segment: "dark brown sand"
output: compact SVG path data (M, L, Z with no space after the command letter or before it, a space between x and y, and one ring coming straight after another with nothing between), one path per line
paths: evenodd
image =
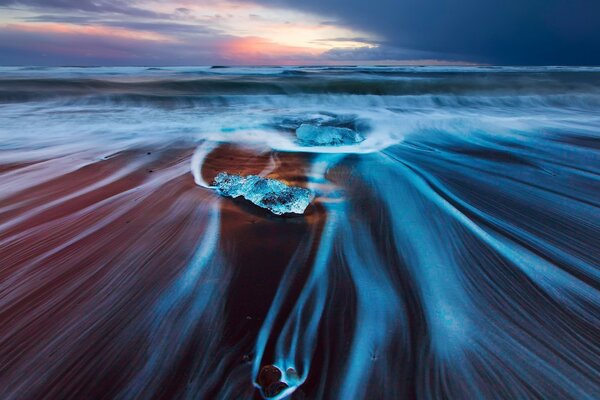
M143 326L150 319L153 305L190 261L207 227L207 205L218 203L221 210L219 247L232 269L228 272L223 319L222 347L230 348L223 370L214 373L224 381L229 374L228 369L240 368L247 382L246 397L255 391L248 376L255 338L277 288L279 278L300 240L322 224L324 213L312 204L306 216L280 218L244 201L220 198L211 190L196 186L189 171L189 160L194 148L183 147L175 150L159 151L148 149L118 153L106 159L73 158L71 165L63 159L0 165L0 186L17 188L0 199L0 392L6 396L18 393L25 399L44 398L111 398L117 396L147 361L149 350ZM302 156L261 154L225 145L207 156L202 173L208 182L220 171L255 175L270 168L269 176L300 186L305 185L306 163ZM176 396L185 388L189 364L194 357L192 344L190 352L160 384L165 398Z

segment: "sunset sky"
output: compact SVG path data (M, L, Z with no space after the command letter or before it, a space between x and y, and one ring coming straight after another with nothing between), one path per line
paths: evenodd
M126 1L110 0L0 0L0 65L258 65L412 63L450 63L591 65L600 64L600 2L593 0L352 0L173 0Z

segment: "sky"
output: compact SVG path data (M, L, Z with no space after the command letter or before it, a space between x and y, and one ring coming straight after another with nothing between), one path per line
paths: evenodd
M0 0L0 65L142 65L147 66L200 65L429 64L563 65L600 65L600 0L251 0Z

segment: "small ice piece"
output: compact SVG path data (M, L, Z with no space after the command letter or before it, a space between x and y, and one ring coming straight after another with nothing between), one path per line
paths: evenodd
M307 189L287 185L277 180L265 178L254 175L243 176L221 172L214 178L214 184L218 193L224 196L236 198L241 196L259 206L265 208L278 215L289 213L303 214L312 199L311 191Z
M306 145L319 146L326 146L349 145L361 142L365 139L359 133L349 128L332 126L306 124L302 124L296 131L296 135L300 142Z

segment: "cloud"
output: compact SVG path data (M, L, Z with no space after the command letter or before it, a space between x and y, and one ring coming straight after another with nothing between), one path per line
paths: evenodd
M382 0L251 0L176 0L168 2L161 0L0 0L0 10L9 10L8 25L0 26L0 50L10 47L13 51L0 54L0 63L15 63L26 58L35 64L35 50L41 47L24 39L27 35L23 26L17 29L14 24L26 23L35 24L52 23L67 25L101 27L134 32L132 38L151 32L170 38L170 48L139 37L141 41L133 46L133 39L115 39L115 35L97 35L93 44L101 55L115 54L108 49L119 49L118 40L123 40L131 53L130 60L157 65L162 50L169 62L217 64L222 63L247 63L242 56L257 63L334 63L386 60L398 61L420 59L474 62L496 64L569 64L600 65L600 2L592 0ZM50 32L47 39L39 32L41 43L63 41L62 46L70 46L78 39L71 35ZM80 57L79 62L111 63L114 59L91 56ZM57 49L49 44L38 63L48 63L52 58L50 48ZM5 41L16 35L24 35L22 43ZM60 61L60 53L54 63L67 63L67 59ZM93 35L87 34L85 39L91 41ZM175 53L175 49L182 52L181 57Z
M356 43L373 44L377 43L377 41L369 38L359 37L334 37L336 38L318 39L314 41L317 42L325 42L329 43L336 42L352 42Z
M592 0L385 0L374 1L353 0L258 0L264 4L295 8L321 15L330 21L379 35L388 48L405 49L416 49L448 60L467 59L480 62L502 64L600 64L600 2Z
M263 38L253 37L241 38L212 32L206 35L198 35L187 38L165 36L155 31L141 31L102 26L79 26L43 23L44 24L11 24L0 28L0 64L11 65L79 65L83 66L96 65L153 65L166 66L189 65L250 65L299 64L306 60L316 60L317 54L311 50L281 45Z
M272 65L276 64L287 65L293 65L305 63L310 60L312 63L320 57L320 52L313 49L308 49L300 47L282 45L264 38L254 37L246 37L233 39L225 43L220 49L221 55L235 64L241 63L259 65Z
M24 62L34 64L123 64L130 63L154 65L195 64L291 64L316 63L321 52L336 47L357 47L370 43L367 37L357 37L359 41L341 41L341 37L350 37L352 31L321 25L318 18L297 11L263 6L250 2L207 0L201 3L185 0L166 2L159 0L120 2L113 0L83 0L78 2L63 0L0 0L0 11L3 5L10 13L9 22L1 25L0 50L5 49L0 56L0 64L16 64ZM71 51L66 52L60 48L85 49L80 56ZM171 46L159 45L158 41L171 42ZM29 38L39 35L39 43Z
M401 49L384 45L374 47L368 46L353 48L336 47L323 53L321 56L324 60L333 61L344 61L353 60L358 61L399 60L417 60L421 59L434 58L436 54L407 49Z
M197 61L202 59L202 49L195 49L185 44L175 42L154 32L143 33L108 27L75 27L56 24L42 24L34 26L10 25L0 28L0 53L14 64L38 65L42 59L44 65L100 65L110 61L111 64L118 65L144 64L152 60L157 61L165 57L171 57L171 60L189 60L192 54ZM205 50L210 51L210 47Z
M124 1L114 0L0 0L0 7L5 6L17 6L43 10L61 10L71 12L82 11L80 12L118 14L139 17L147 17L156 18L163 17L166 15L143 8L136 7L128 5Z

